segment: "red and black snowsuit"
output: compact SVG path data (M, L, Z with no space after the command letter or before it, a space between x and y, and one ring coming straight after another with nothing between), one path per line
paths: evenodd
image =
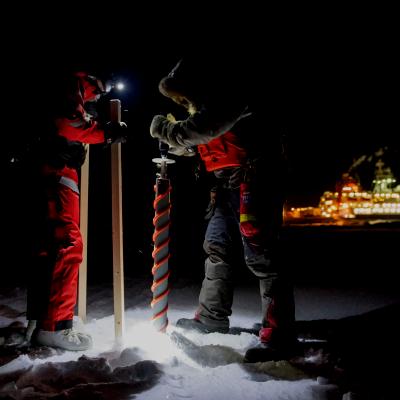
M179 99L183 96L196 106L196 111L185 120L173 122L160 115L154 117L150 129L151 135L170 145L171 152L179 155L183 154L185 148L196 146L208 172L212 170L217 179L217 189L215 207L206 231L204 247L208 257L205 262L205 277L199 297L199 307L195 316L201 322L215 329L228 329L233 299L234 238L238 236L242 243L246 265L259 280L262 309L262 328L260 332L261 341L268 342L274 339L278 341L292 341L294 337L294 305L292 289L285 277L275 253L277 235L282 221L283 197L281 168L284 162L279 144L275 151L268 147L273 141L265 140L267 135L273 137L280 125L272 122L273 116L266 112L259 112L256 107L251 107L247 97L238 96L237 88L229 84L223 86L218 76L211 84L204 70L191 74L191 65L182 60L160 84L160 91L168 97ZM202 79L200 83L193 83L197 78ZM275 153L274 160L267 156Z
M78 170L84 162L85 154L84 144L103 143L105 139L103 130L95 119L86 110L87 106L97 100L100 94L96 79L84 73L78 73L64 79L49 113L48 126L43 128L48 130L41 140L36 156L37 174L37 185L41 190L39 195L41 203L36 205L42 208L31 211L40 214L35 237L34 256L35 262L31 272L32 278L28 290L28 306L27 319L37 320L38 328L49 331L71 328L77 296L78 271L82 258L82 239L79 227L79 214L80 210Z

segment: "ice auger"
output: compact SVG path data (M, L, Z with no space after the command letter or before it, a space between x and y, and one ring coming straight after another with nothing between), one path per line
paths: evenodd
M158 165L159 171L157 174L156 183L154 187L155 193L154 207L155 215L153 219L154 231L153 237L154 247L152 254L154 262L152 270L153 278L153 283L151 287L153 298L151 305L153 312L152 320L155 327L158 331L165 332L168 325L168 316L167 318L169 288L168 279L170 273L168 264L170 256L169 250L170 214L171 205L170 200L171 185L167 175L167 165L176 162L167 158L169 146L159 141L160 156L162 157L151 160Z

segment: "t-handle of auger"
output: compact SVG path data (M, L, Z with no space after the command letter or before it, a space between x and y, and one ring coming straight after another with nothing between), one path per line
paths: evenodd
M166 179L167 177L167 164L170 164L175 163L175 160L169 159L168 156L169 146L168 144L161 141L159 141L159 149L161 157L159 158L153 158L152 161L158 165L160 169L160 173L157 175L161 178Z
M160 175L162 178L166 178L167 176L167 163L169 146L168 144L161 141L159 141L159 149L161 157L160 171Z
M168 144L161 141L159 141L159 149L161 157L162 158L167 158L168 156L169 146Z

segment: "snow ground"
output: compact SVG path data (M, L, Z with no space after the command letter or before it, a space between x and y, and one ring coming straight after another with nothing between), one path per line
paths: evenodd
M115 343L112 295L111 287L103 286L89 287L88 298L88 321L84 326L78 319L75 324L93 335L94 348L85 352L55 352L43 358L30 359L27 355L21 355L0 367L0 398L6 394L14 398L46 398L36 397L31 385L38 391L37 381L41 383L40 390L49 387L49 367L52 372L62 370L63 376L72 381L89 368L76 361L84 354L95 361L92 367L95 381L100 383L105 370L104 361L99 361L100 356L107 360L107 380L114 380L117 368L131 368L141 360L154 360L163 372L158 376L149 364L144 366L146 383L143 387L131 386L123 390L118 386L110 386L108 395L102 388L103 396L92 398L123 399L134 398L143 400L174 399L191 399L196 400L215 399L228 400L255 399L315 400L342 399L343 394L335 384L318 380L292 368L287 364L263 365L259 363L250 367L241 363L241 358L247 349L257 344L257 337L248 333L234 335L185 333L186 337L194 343L193 351L189 354L171 339L175 332L183 332L173 326L178 318L192 316L197 304L199 286L180 282L171 287L168 316L170 323L167 334L155 332L150 321L152 314L150 306L151 296L149 280L127 280L125 291L126 305L124 342L119 345ZM359 314L382 307L398 300L397 293L380 292L363 289L343 289L296 287L296 320L336 319ZM231 326L250 327L259 320L259 298L256 286L236 288ZM0 317L0 327L8 326L17 319L24 322L25 298L25 289L18 288L0 291L0 312L5 310ZM93 394L95 389L90 383L81 386L77 393ZM62 396L65 387L60 389L53 385L50 394ZM32 380L37 384L28 384Z

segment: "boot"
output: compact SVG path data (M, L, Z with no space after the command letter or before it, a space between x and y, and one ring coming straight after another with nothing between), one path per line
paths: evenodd
M224 333L224 334L229 332L229 327L214 327L203 323L199 320L195 318L192 319L182 318L177 321L176 325L177 327L198 332L205 334L213 333L217 332L218 333Z
M244 362L250 363L271 361L288 360L300 354L300 345L294 334L284 334L283 332L269 328L261 328L259 333L260 343L256 346L247 350L244 358Z
M248 349L245 354L244 362L249 363L284 360L288 360L294 357L299 354L297 347L292 345L285 347L279 347L264 343L260 342L257 346Z
M92 347L92 339L90 335L80 332L76 331L72 328L56 331L50 331L38 330L34 338L36 344L44 346L59 348L71 351L81 351L89 349Z

